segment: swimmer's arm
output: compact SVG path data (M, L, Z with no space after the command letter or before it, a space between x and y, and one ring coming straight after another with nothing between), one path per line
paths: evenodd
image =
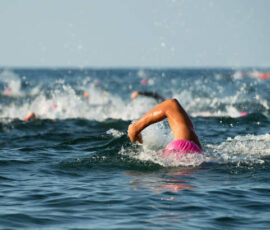
M136 122L130 125L128 130L128 134L132 143L138 140L138 134L144 129L148 126L154 123L161 121L166 118L168 118L169 124L175 139L180 139L184 136L190 136L190 134L194 128L192 123L190 119L187 114L181 106L176 99L170 99L161 103L152 109ZM191 139L196 139L195 137ZM184 132L183 134L183 130L185 130ZM190 139L192 138L187 138ZM200 141L195 141L198 142Z
M128 129L128 135L130 139L131 142L134 142L139 141L141 144L142 142L142 137L140 134L141 131L148 126L154 123L161 121L167 117L165 111L163 110L163 106L164 102L155 107L155 108L151 110L147 113L141 118L136 122L130 125Z
M128 129L128 135L130 139L131 142L135 142L137 141L142 144L143 143L142 136L140 132L137 132L137 130L134 125L135 124L131 124Z

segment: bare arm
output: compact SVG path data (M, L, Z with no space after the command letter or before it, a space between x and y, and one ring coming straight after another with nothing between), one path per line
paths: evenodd
M199 140L195 133L193 125L189 117L185 111L176 99L170 99L163 102L152 109L136 122L130 125L128 130L128 134L131 142L139 141L141 144L141 139L140 132L145 128L154 123L161 121L166 118L167 118L175 140L180 139L189 140L194 141L200 148L201 146Z

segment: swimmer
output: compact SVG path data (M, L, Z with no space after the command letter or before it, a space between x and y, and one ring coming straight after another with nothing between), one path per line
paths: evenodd
M34 112L30 112L24 119L26 121L31 121L36 119L36 114Z
M135 91L133 92L132 92L130 96L132 100L136 99L137 97L141 95L142 96L150 97L154 99L159 103L160 103L165 100L164 99L163 97L162 97L158 94L153 92L145 91Z
M89 98L89 93L85 91L83 95L84 98L87 99Z
M261 73L259 77L261 80L269 79L270 77L270 72L266 73Z
M152 109L136 122L130 125L128 129L128 135L132 143L137 141L142 144L143 142L142 136L140 132L147 127L152 124L163 120L167 117L172 132L174 137L173 141L169 143L165 149L165 152L179 152L184 154L187 153L201 153L201 145L199 140L195 132L193 124L188 115L176 99L170 99L161 103Z
M26 121L32 121L36 119L38 119L36 118L40 116L35 115L37 114L31 111L24 119ZM52 105L48 107L47 112L52 112L52 111L57 109L58 108L57 104L53 103L55 104L52 104Z
M4 92L3 90L3 95L11 95L12 93L12 92L11 88L5 88Z

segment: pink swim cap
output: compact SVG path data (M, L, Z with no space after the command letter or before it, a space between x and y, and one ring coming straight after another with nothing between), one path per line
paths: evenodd
M51 108L53 109L57 109L57 104L52 104Z
M3 94L7 95L12 93L12 92L11 88L6 88L3 93Z
M187 140L182 140L178 139L180 140L175 140L169 143L166 147L164 151L166 153L177 153L181 154L196 153L201 153L201 149L198 146L198 145L191 141Z
M147 79L142 79L141 82L141 84L146 85L148 83Z
M240 117L247 116L249 114L246 112L242 112L240 115Z

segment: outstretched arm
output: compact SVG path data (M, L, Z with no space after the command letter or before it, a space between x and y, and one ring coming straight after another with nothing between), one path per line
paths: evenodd
M186 140L190 140L196 143L200 148L201 146L199 140L195 133L193 125L189 117L185 111L176 99L170 99L163 102L152 109L136 122L130 125L128 130L128 134L131 141L132 142L138 141L141 142L141 138L140 133L143 129L152 124L161 121L166 118L167 118L175 140L180 139Z

